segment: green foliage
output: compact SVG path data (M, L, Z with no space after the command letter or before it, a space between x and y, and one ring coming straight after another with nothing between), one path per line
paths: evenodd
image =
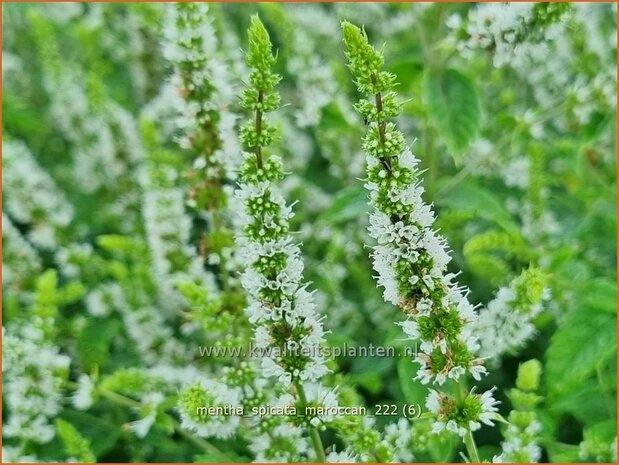
M228 437L215 437L231 418L219 418L207 435L183 424L183 414L201 404L225 404L240 391L243 406L273 404L297 393L274 378L257 379L263 368L253 357L203 356L200 347L245 349L257 339L240 269L285 279L301 266L263 248L274 238L295 246L325 334L323 348L385 346L396 348L395 357L336 357L329 361L320 396L334 395L341 406L397 405L397 414L340 418L320 424L325 451L347 461L451 462L464 460L462 439L452 432L431 433L436 422L425 406L430 387L417 380L419 366L404 350L414 346L394 323L412 316L383 301L384 288L375 284L365 183L378 186L374 202L395 226L419 200L394 195L405 186L423 186L420 199L437 213L433 229L452 247L447 271L471 291L467 296L482 316L502 288L509 331L527 331L526 341L495 356L470 397L458 398L451 378L441 388L459 407L449 412L462 422L479 412L475 396L496 386L500 421L473 433L482 460L490 462L509 449L509 438L538 445L541 459L559 463L616 461L617 319L616 255L616 13L614 4L558 3L515 4L417 3L75 3L55 4L10 2L3 6L3 462L213 462L312 461L316 455L307 430L295 428L308 420L273 416L241 419ZM395 257L397 291L416 298L426 290L416 279L434 264L425 254L414 263ZM454 337L462 328L455 312L447 311L417 321L425 338ZM440 366L471 356L466 346L432 354ZM256 302L273 307L287 294L265 286ZM290 342L285 314L274 325L279 348ZM405 420L400 409L405 404L421 405L422 418ZM237 205L239 184L258 186L244 206ZM419 161L413 169L400 167L400 154L409 149ZM260 247L240 249L237 238L245 233L259 239ZM239 232L239 209L258 218ZM518 452L518 461L532 462L531 450ZM294 369L303 360L287 355L285 362ZM430 295L441 302L443 285ZM365 151L378 162L367 167Z
M69 457L70 457L78 462L87 463L91 463L96 462L96 458L91 449L90 441L83 437L71 423L61 419L57 419L56 424L58 433L64 445L64 448Z
M616 315L604 312L593 306L584 306L569 313L551 338L546 358L547 372L547 382L552 393L566 393L582 384L587 378L605 365L617 352L616 341Z
M454 69L449 69L440 71L430 70L425 77L425 90L424 97L428 107L428 111L433 123L447 145L456 163L461 164L461 157L477 134L481 124L481 103L475 83L461 72Z
M539 386L542 367L541 363L536 358L520 364L518 368L518 375L516 381L517 388L524 391L534 391L538 390Z

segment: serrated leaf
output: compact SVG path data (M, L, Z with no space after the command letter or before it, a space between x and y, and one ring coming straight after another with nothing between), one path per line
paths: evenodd
M123 431L114 424L104 420L99 416L88 413L71 410L65 410L63 416L74 425L80 433L90 438L96 438L92 443L92 450L95 455L100 457L113 448L122 432Z
M431 71L426 74L424 87L425 97L431 121L447 145L454 160L459 163L461 154L466 150L477 133L481 122L481 102L475 84L471 79L455 69L448 69L443 71Z
M66 453L71 457L82 463L93 463L97 461L91 449L90 441L80 434L76 428L71 423L59 418L56 421L57 432L63 443Z
M598 310L606 312L617 315L617 287L615 282L606 278L599 278L588 281L582 288L582 303L600 309Z
M467 212L472 212L476 218L482 218L497 224L507 231L513 232L517 232L518 228L514 220L497 197L497 195L489 190L471 183L463 183L456 186L442 197L439 201L442 206L446 206L452 209Z
M464 255L469 255L480 252L486 252L492 250L502 251L511 256L515 256L525 258L530 256L531 252L524 239L520 233L516 232L506 232L493 230L489 230L476 235L472 237L464 244L463 251Z
M588 424L600 421L608 418L609 412L615 411L615 406L613 400L600 389L593 379L592 380L576 387L567 394L562 394L555 400L550 398L551 402L550 408L552 412L561 413L567 413L572 415L584 424Z
M599 367L603 366L608 359L617 352L616 335L616 315L603 312L596 307L583 305L574 310L560 326L553 335L546 355L548 384L553 392L565 392L576 384L581 383Z

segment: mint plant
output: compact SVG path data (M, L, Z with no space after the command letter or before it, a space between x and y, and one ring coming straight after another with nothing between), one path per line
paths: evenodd
M372 258L379 285L384 288L383 296L385 300L399 306L408 317L401 325L405 333L411 340L420 341L421 352L415 359L420 366L416 378L425 384L431 382L442 386L448 378L457 381L468 372L478 381L486 372L482 358L475 355L480 345L471 327L478 316L466 297L467 291L454 282L455 275L445 272L450 259L443 240L431 228L434 218L431 207L422 200L423 189L419 176L418 161L405 145L404 136L389 119L397 117L401 110L393 90L396 84L396 76L383 70L384 56L370 45L364 31L348 22L342 23L345 50L356 85L361 94L372 96L372 100L362 99L354 107L370 123L362 144L368 156L366 188L370 191L371 212L369 234L379 243L373 247ZM433 429L439 431L445 428L463 437L471 460L480 461L471 432L480 428L482 422L492 426L497 403L490 390L480 395L472 391L463 393L461 386L459 398L432 390L426 401L427 408L437 417Z
M460 462L616 462L616 4L283 3L98 3L62 5L12 2L3 6L3 293L3 462L11 462L295 462L447 463Z
M320 345L324 340L322 324L316 312L313 299L302 280L303 263L300 250L290 235L289 220L292 214L276 184L284 175L281 159L267 151L275 136L275 129L266 118L267 114L278 108L281 99L274 87L281 78L270 70L275 61L269 35L258 18L254 16L248 31L249 45L246 62L250 68L249 85L242 93L242 106L254 113L252 120L241 127L241 140L247 151L240 172L237 196L243 203L243 234L238 240L239 253L248 265L240 278L249 298L248 319L256 325L254 339L256 346L262 350L274 349L262 359L263 374L268 377L274 377L285 386L294 385L298 401L303 409L309 403L303 383L319 381L328 371L323 358L319 353ZM316 418L308 425L317 460L324 461L324 449L316 428L321 420Z

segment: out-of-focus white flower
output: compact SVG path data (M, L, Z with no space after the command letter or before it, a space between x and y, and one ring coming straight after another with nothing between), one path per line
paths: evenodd
M90 376L83 374L78 377L78 386L76 390L73 395L72 400L73 405L79 410L86 410L93 404L94 383L90 377Z

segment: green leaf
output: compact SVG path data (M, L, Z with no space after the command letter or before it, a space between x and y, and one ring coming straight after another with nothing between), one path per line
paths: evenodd
M112 343L119 333L122 327L121 323L117 320L105 319L88 319L86 324L77 338L78 357L80 364L86 371L90 371L93 367L93 365L104 366L108 363L111 351Z
M412 359L408 357L403 357L398 360L397 369L398 367L398 376L400 383L400 387L407 403L425 405L425 399L428 393L428 387L413 379L416 376L417 368Z
M547 447L548 453L550 458L550 462L555 463L574 463L580 461L579 456L579 447L575 445L559 443L549 443Z
M369 372L360 373L352 374L349 379L353 385L357 385L365 389L371 393L375 395L379 394L383 387L383 383L384 377L377 373Z
M115 424L110 422L110 418L106 415L95 415L88 413L71 410L65 410L63 416L83 435L90 438L97 438L92 443L92 448L94 455L99 457L103 455L114 447L123 431Z
M466 150L478 131L481 123L481 102L475 85L472 80L457 70L449 69L442 71L429 71L425 77L425 100L427 104L430 118L436 128L446 143L453 158L458 164L461 154Z
M468 265L473 272L487 281L494 286L498 286L505 282L510 272L510 268L504 259L492 255L480 254L475 254L467 257Z
M519 229L512 217L505 208L496 193L471 183L461 183L452 189L439 200L441 206L448 207L454 210L469 212L473 213L475 218L482 218L497 224L507 231L516 233Z
M601 311L616 315L617 311L617 287L615 282L606 278L599 278L588 281L582 288L582 303L589 306L597 308Z
M566 413L572 415L577 419L584 424L591 424L608 418L609 414L615 410L615 403L613 398L603 392L593 379L570 390L568 394L560 394L556 399L550 398L549 401L551 411L557 413Z
M363 186L357 184L342 190L336 194L331 205L324 210L319 217L319 222L330 224L334 224L346 222L365 214L368 210L368 196L367 192Z
M589 305L581 305L571 312L553 335L546 355L547 367L547 380L552 392L566 392L574 386L584 381L617 352L616 336L616 315L600 311L597 307Z
M432 435L431 434L428 440L428 451L434 463L446 463L451 462L460 443L460 438L453 434L449 433L442 433L444 434Z
M511 256L521 257L524 259L531 256L531 252L525 240L519 232L506 232L493 230L489 230L480 233L472 237L464 244L463 253L468 256L475 253L492 251L493 250L502 251Z
M90 441L83 437L73 425L66 421L61 419L56 419L56 425L58 434L63 442L66 453L71 457L82 463L92 463L97 461L91 449Z

